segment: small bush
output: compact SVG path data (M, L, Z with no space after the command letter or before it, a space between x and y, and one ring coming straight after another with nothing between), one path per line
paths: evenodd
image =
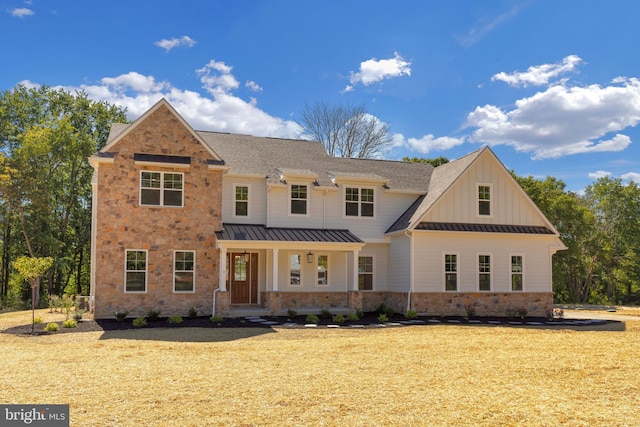
M183 322L183 320L182 316L178 315L171 315L170 317L169 315L168 322L171 324L178 324Z
M382 303L377 306L376 305L375 311L380 314L383 313L385 313L385 311L387 308L386 304Z
M465 306L465 310L467 315L467 317L474 317L476 314L476 308L473 304L469 304Z
M65 328L76 328L77 326L77 321L73 319L67 319L62 323L62 327Z
M210 321L217 324L221 324L223 321L224 320L222 316L218 314L217 314L210 317Z
M35 317L33 321L33 324L42 324L43 322L43 318L41 317Z
M55 312L53 311L58 312L58 310L61 306L61 300L59 296L57 295L50 295L48 300L49 310L50 313Z
M74 311L73 318L74 320L79 321L81 320L83 315L85 312L85 310L81 309L77 309Z
M394 313L395 315L395 310L393 308L389 307L388 306L385 310L384 314L389 318L393 317Z
M125 308L125 310L115 312L115 316L117 320L117 321L122 322L127 318L129 312Z
M318 322L318 316L314 314L308 314L306 317L306 323L311 324L317 324Z
M132 325L137 328L141 328L147 326L147 321L145 317L138 317L133 320Z
M520 318L523 319L527 317L528 313L528 311L526 307L518 307L516 310L517 313Z
M340 324L344 323L346 320L346 318L341 314L337 314L332 317L333 322Z
M417 319L418 317L417 312L413 310L409 310L405 313L404 317L407 319Z
M357 313L351 313L347 315L346 320L349 321L358 321L360 317L359 317Z
M324 319L330 319L332 316L332 314L328 309L324 308L322 310L321 308L320 317L322 317Z
M382 323L386 322L390 321L389 320L388 316L384 313L380 314L377 319L379 320L378 321Z
M59 326L57 323L51 322L52 323L48 323L44 329L45 331L50 332L59 331Z
M296 311L292 309L288 309L287 314L288 317L291 318L298 316Z
M67 294L63 294L62 299L62 306L64 307L65 311L65 318L67 321L70 317L71 313L72 306L73 308L75 303L74 300L74 296L72 295Z
M356 313L355 313L358 318L359 319L363 317L364 317L364 313L363 310L358 309L357 311L356 309Z
M158 319L160 315L160 310L158 310L152 309L147 312L146 317L149 321L153 321L158 320Z
M197 317L198 313L197 309L195 307L191 307L188 312L189 316L189 318L194 319Z

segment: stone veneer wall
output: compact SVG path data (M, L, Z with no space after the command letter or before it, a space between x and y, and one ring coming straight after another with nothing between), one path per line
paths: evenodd
M114 164L100 163L98 169L96 241L94 294L96 318L112 317L116 311L127 309L131 316L142 315L152 309L160 309L162 315L187 314L190 307L195 307L201 315L212 313L212 292L218 285L218 252L215 248L215 231L221 229L222 203L222 171L209 169L207 161L213 157L168 108L161 106L136 127L109 151L115 153ZM163 172L179 172L184 174L184 208L139 206L139 182L141 169ZM147 264L147 289L145 293L124 293L125 253L127 249L144 249L148 251ZM174 250L194 250L196 264L195 291L191 293L173 293L173 264ZM189 169L162 166L134 165L134 153L157 154L192 157ZM224 298L219 295L221 305Z
M487 316L506 317L508 310L526 309L529 317L544 317L553 308L553 293L530 293L526 292L496 293L479 292L475 293L411 293L411 306L417 313L440 316L467 316L467 306L472 305L477 316Z
M349 298L347 292L277 292L269 291L271 292L262 292L262 304L265 308L269 308L272 315L277 315L283 313L290 309L316 307L319 309L325 308L329 309L333 307L347 308Z

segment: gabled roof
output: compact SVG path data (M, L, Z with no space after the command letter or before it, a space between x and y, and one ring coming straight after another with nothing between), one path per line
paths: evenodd
M167 108L178 120L192 135L196 140L200 142L211 155L217 160L221 160L220 156L202 139L201 135L196 132L179 114L164 97L148 110L133 123L131 124L113 124L106 145L99 151L104 153L108 151L139 125L160 108Z

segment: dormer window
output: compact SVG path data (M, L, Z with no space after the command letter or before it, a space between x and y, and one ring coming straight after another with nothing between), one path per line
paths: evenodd
M307 204L308 196L307 185L292 184L290 187L290 213L297 215L307 215Z
M482 184L477 186L478 190L478 210L477 212L478 216L491 216L491 186L487 184Z

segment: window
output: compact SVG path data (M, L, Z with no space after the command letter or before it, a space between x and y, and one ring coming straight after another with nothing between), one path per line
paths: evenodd
M360 256L358 259L358 290L373 290L373 256Z
M324 286L328 285L328 255L318 255L317 262L317 285Z
M479 291L491 291L491 255L478 255L478 275Z
M445 254L444 259L445 285L445 291L457 291L457 281L458 277L457 273L458 269L458 265L457 254Z
M146 292L147 264L147 250L126 250L125 257L125 292Z
M302 258L300 254L290 254L289 259L289 269L290 273L289 275L290 279L289 282L290 286L302 286L301 277L301 258Z
M307 185L296 185L292 184L290 188L290 214L296 214L307 215Z
M234 281L247 281L247 263L249 256L248 254L234 254L233 259L234 257Z
M174 292L194 292L194 283L195 279L194 275L195 267L195 252L191 251L174 251Z
M478 215L483 216L491 216L491 186L487 185L478 185Z
M235 209L234 216L240 216L247 217L249 214L249 187L247 186L235 185Z
M151 206L175 206L179 207L183 206L183 174L179 173L170 173L142 171L140 183L140 204Z
M345 187L345 215L349 216L374 217L374 189L372 188Z
M523 255L511 255L511 291L523 291L523 275L524 271L523 266Z

